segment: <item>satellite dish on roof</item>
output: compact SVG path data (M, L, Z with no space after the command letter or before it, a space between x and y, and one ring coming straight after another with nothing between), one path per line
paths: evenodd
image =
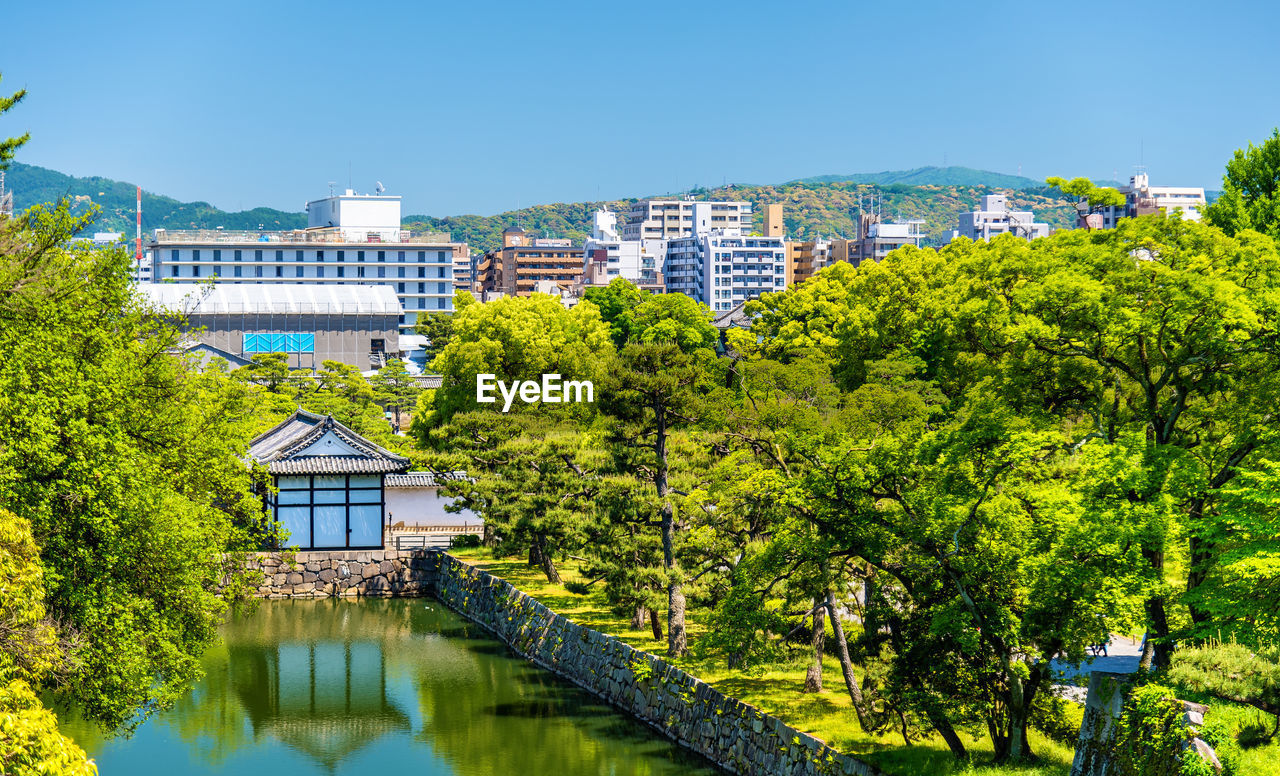
M386 190L381 181L377 181L375 190L378 195L381 195Z

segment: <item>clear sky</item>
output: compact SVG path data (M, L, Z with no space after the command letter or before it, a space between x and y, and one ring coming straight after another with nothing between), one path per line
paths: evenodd
M0 90L29 89L26 101L0 119L0 135L33 134L17 160L77 175L101 175L140 184L147 190L236 210L261 205L293 210L328 191L329 181L369 192L378 181L403 198L405 214L487 214L539 203L647 195L724 182L775 183L800 177L953 164L1042 178L1055 174L1125 179L1143 161L1156 184L1220 186L1222 167L1234 149L1267 136L1280 121L1280 60L1274 53L1280 10L1271 3L1193 2L1083 4L980 2L599 2L464 0L453 2L222 0L215 2L15 2L0 9Z

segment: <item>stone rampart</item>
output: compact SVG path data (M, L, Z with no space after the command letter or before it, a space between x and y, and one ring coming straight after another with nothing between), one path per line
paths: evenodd
M428 549L388 550L336 550L293 552L264 552L251 554L247 564L250 569L260 571L264 577L256 589L257 596L264 598L309 598L347 596L417 596L430 594L437 563L437 552Z
M441 602L473 621L485 626L518 654L638 718L665 735L732 772L746 776L871 776L879 773L873 766L842 754L818 740L749 705L725 695L661 659L594 630L572 623L501 579L440 553L433 591Z

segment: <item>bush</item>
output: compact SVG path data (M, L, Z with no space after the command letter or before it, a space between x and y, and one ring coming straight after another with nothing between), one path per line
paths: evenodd
M1046 703L1037 703L1031 716L1031 725L1050 738L1060 743L1074 746L1078 739L1083 719L1084 707L1079 703L1054 695Z
M451 548L463 549L478 548L481 546L481 536L474 534L465 534L452 537L450 544Z

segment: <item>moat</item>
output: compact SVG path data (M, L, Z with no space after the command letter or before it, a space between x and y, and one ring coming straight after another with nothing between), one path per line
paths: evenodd
M131 737L104 738L90 726L72 721L63 726L96 760L101 774L232 774L239 776L410 772L424 776L481 776L516 773L526 776L651 776L719 773L701 759L579 689L518 658L486 632L431 599L265 600L253 614L236 616L223 628L223 640L204 655L205 678L177 706L146 721Z

